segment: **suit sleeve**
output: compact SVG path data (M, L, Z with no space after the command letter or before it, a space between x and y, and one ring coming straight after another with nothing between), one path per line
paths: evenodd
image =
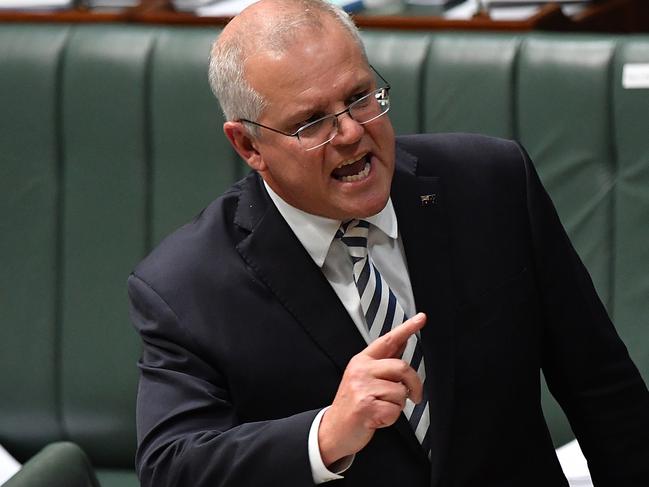
M638 371L629 356L594 288L587 271L573 248L527 154L522 151L526 170L527 204L536 270L545 322L543 341L543 369L549 388L564 410L586 456L594 483L598 487L637 487L649 485L649 393Z
M313 485L307 447L309 429L318 411L309 411L284 418L241 424L228 392L227 382L218 368L195 354L191 338L174 312L154 289L136 275L130 275L128 282L131 318L143 341L142 355L138 365L141 373L137 401L138 448L136 458L136 466L143 487L187 486L198 487L238 486L304 486Z

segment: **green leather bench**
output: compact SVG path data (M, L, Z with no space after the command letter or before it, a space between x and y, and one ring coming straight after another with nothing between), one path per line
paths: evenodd
M103 487L138 485L132 470L135 441L134 411L139 345L128 318L125 279L133 265L168 232L190 218L246 171L221 134L222 119L206 81L207 54L215 29L124 25L7 24L0 24L0 328L0 442L23 463L49 443L66 439L80 445L89 457ZM575 244L645 379L649 377L649 89L625 89L621 81L625 63L649 63L649 36L441 33L371 31L364 34L371 61L394 86L391 117L399 133L426 131L472 131L519 139L529 150ZM570 428L546 393L545 410L557 445L571 438Z
M34 456L15 474L7 481L3 483L3 487L37 487L41 486L54 487L100 487L92 466L83 450L76 444L69 442L54 442L49 444Z

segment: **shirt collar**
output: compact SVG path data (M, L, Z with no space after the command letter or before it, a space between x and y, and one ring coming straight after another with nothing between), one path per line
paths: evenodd
M342 221L311 214L294 207L286 202L270 188L264 180L264 185L271 199L280 213L303 246L317 265L322 267L332 242ZM379 213L364 219L378 228L391 238L396 239L398 235L398 229L396 216L390 197L385 207Z

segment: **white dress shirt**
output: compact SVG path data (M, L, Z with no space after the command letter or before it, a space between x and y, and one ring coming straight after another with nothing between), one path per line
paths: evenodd
M358 293L354 280L351 260L346 245L334 237L341 224L341 220L335 220L307 213L288 204L264 182L271 199L296 236L315 263L319 267L337 295L363 337L368 344L372 341L367 328ZM368 252L373 263L394 293L407 316L414 316L416 308L403 247L398 231L397 218L390 198L385 207L378 214L363 219L370 223L368 238ZM323 409L315 418L309 433L308 444L309 455L314 483L319 484L332 480L343 478L340 474L350 467L354 457L350 456L336 463L332 471L325 466L322 460L318 443L318 430L322 416L327 409Z

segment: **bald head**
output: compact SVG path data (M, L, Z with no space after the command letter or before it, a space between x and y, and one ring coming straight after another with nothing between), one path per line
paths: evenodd
M210 58L209 79L212 90L219 101L226 120L248 119L256 120L265 107L265 101L262 95L252 87L246 76L246 64L254 61L254 57L259 55L280 56L292 46L300 42L301 36L349 35L361 51L363 58L367 58L357 29L348 15L341 9L326 1L318 0L260 0L243 11L230 22L213 44ZM303 65L300 69L309 69Z
M305 30L310 31L321 31L323 26L323 17L336 18L338 13L329 3L315 0L260 0L246 9L226 26L218 42L235 42L241 44L244 50L253 53L261 50L270 52L281 53L295 41L297 36Z

